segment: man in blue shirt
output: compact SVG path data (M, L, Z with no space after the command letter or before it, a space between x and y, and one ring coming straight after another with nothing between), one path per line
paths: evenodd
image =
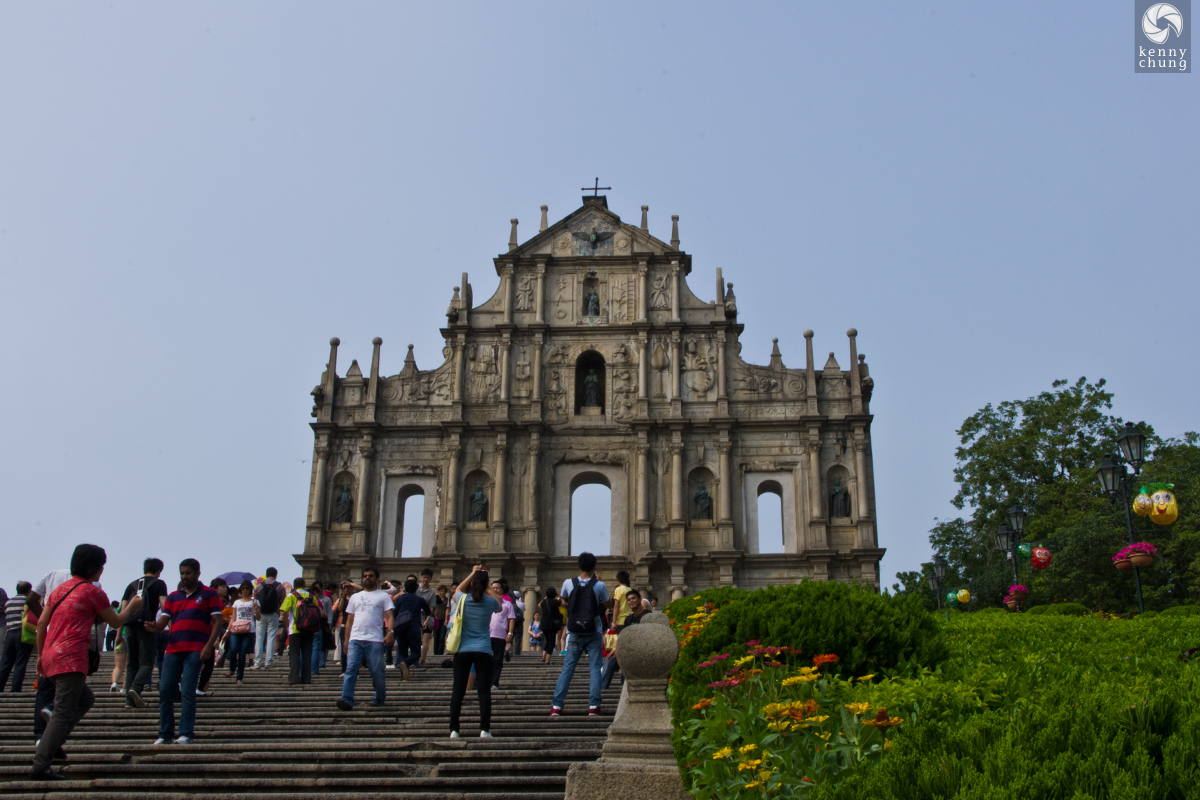
M577 557L581 576L564 581L560 594L568 609L568 628L567 651L552 703L551 716L556 718L561 713L577 663L586 650L589 662L589 716L599 716L601 700L601 674L603 647L603 622L600 613L601 606L609 602L609 594L604 583L594 576L596 557L588 552L583 552Z

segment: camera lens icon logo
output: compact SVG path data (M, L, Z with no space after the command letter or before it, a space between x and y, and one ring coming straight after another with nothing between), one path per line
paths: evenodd
M1156 44L1165 43L1172 29L1177 37L1182 34L1183 23L1182 14L1176 7L1166 3L1156 3L1148 8L1142 18L1142 30L1147 39Z

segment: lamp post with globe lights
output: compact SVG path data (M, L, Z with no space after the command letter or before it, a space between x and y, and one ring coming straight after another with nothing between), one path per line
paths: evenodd
M995 536L997 547L1004 553L1011 563L1014 579L1014 583L1019 583L1019 577L1017 568L1015 551L1018 535L1007 523L1002 523L997 530ZM1019 520L1022 530L1024 526L1024 512L1022 508L1022 515ZM1018 612L1020 609L1020 602L1018 599L1017 604Z
M1121 452L1121 459L1111 455L1106 455L1097 466L1097 477L1104 494L1114 503L1119 495L1124 505L1128 541L1132 546L1134 538L1130 508L1129 494L1133 486L1137 482L1144 460L1145 436L1137 426L1127 423L1117 438L1117 443ZM1133 566L1139 613L1144 613L1143 596L1138 566ZM1132 467L1132 473L1127 472L1125 463Z
M939 610L941 610L942 602L941 595L942 587L947 566L947 561L940 553L934 556L933 565L933 573L927 577L928 583L934 593L937 600ZM945 610L947 622L949 621L949 606Z

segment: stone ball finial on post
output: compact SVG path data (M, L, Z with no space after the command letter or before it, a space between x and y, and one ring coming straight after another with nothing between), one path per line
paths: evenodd
M642 618L641 623L624 628L617 640L617 661L626 680L621 702L598 761L572 765L567 775L566 800L685 800L689 798L678 769L671 744L671 714L666 695L668 678L679 656L678 640L665 614L654 612Z

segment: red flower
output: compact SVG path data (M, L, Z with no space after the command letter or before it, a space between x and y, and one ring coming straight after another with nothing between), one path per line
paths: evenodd
M814 657L813 662L813 666L820 666L829 663L837 663L838 661L836 654L822 654Z

